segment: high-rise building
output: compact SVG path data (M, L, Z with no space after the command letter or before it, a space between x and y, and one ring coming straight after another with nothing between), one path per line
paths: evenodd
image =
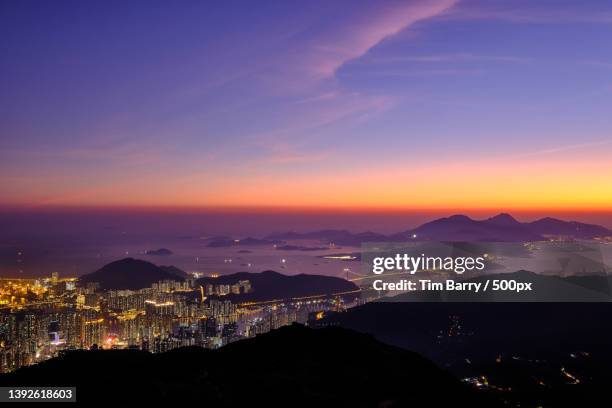
M90 348L95 345L99 347L102 345L104 336L103 318L97 318L99 319L86 320L83 322L82 337L83 348Z

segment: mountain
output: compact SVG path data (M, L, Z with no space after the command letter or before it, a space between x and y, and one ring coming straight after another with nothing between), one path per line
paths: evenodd
M417 239L422 240L445 241L496 241L503 242L534 241L543 240L542 236L533 232L526 226L518 222L513 218L506 214L501 214L495 217L480 221L472 219L464 215L455 215L448 217L435 220L424 224L408 232L409 235L416 235Z
M177 267L172 265L159 265L159 268L165 271L174 275L178 276L179 278L186 279L192 277L189 274Z
M419 239L443 241L486 241L493 242L497 241L520 242L544 240L546 235L567 235L579 239L590 239L601 236L612 235L612 231L602 226L581 223L573 221L564 221L552 218L544 218L530 223L521 223L507 213L502 213L484 220L474 220L464 215L455 215L450 217L437 219L408 232L408 234L416 234Z
M501 213L493 217L483 220L476 220L464 215L454 215L431 221L411 230L391 235L385 235L372 232L352 233L346 230L325 230L302 233L291 232L268 235L267 239L296 240L318 240L322 243L349 246L358 246L367 242L383 242L428 241L460 241L483 242L525 242L546 240L545 235L566 235L581 239L591 239L596 237L612 235L612 231L602 226L581 223L573 221L568 222L551 218L544 218L537 221L526 223L519 222L509 214Z
M492 225L507 226L519 226L520 222L518 221L513 217L509 214L505 213L501 213L497 215L486 220L487 223Z
M428 302L372 302L341 313L328 313L324 319L316 321L319 325L341 327L373 335L379 341L418 352L461 378L476 378L485 375L489 384L509 390L501 393L509 406L547 406L551 407L612 406L612 396L609 391L609 368L612 363L612 329L609 324L612 302L544 302L499 303L461 302ZM578 384L563 374L565 370L581 380Z
M116 290L129 289L134 290L148 287L161 280L183 280L186 275L177 273L178 268L172 267L161 267L149 262L132 258L127 258L109 263L93 273L81 276L79 280L84 283L91 282L98 282L101 288L107 290Z
M530 230L536 233L544 235L566 235L573 236L576 238L589 239L600 236L612 235L612 231L604 227L598 225L582 223L573 221L568 222L553 218L548 217L526 224Z
M0 376L0 386L77 386L77 403L86 406L93 404L149 404L178 406L186 403L211 407L267 406L327 407L335 406L358 407L449 406L491 407L501 406L497 399L468 388L452 376L418 354L378 342L371 336L340 328L311 329L298 325L292 325L249 339L230 344L217 350L208 350L196 347L182 348L159 354L130 350L73 351L62 357L53 359Z
M612 312L612 302L518 302L514 303L502 302L371 302L339 313L327 313L324 319L317 321L322 326L336 326L374 335L379 341L415 351L445 366L454 361L462 361L468 356L475 358L479 355L487 355L493 359L500 353L518 353L528 347L532 353L544 351L575 350L593 351L600 346L612 357L612 348L608 347L612 340L612 328L609 323L609 317ZM442 346L438 335L453 325L455 316L462 327L463 336L457 333L456 343Z
M249 293L237 295L229 295L223 298L234 299L238 301L265 301L279 299L285 299L297 297L324 295L347 292L357 291L358 287L354 283L341 278L318 275L298 274L300 275L284 275L274 271L265 271L260 273L241 272L214 278L204 278L198 279L198 285L211 284L217 285L222 284L234 284L241 280L246 280L250 281L253 291Z

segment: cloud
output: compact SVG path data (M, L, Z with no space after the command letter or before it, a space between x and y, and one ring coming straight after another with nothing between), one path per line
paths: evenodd
M436 76L444 76L467 75L478 75L482 74L486 71L482 69L459 69L450 68L446 69L432 69L410 70L402 70L396 69L392 70L370 71L365 74L371 76L392 77L413 77Z
M381 95L370 95L354 92L338 91L333 94L316 95L301 101L288 109L284 114L287 118L286 122L270 129L252 134L247 139L252 146L257 146L274 151L279 145L296 147L306 145L315 138L317 131L342 121L355 120L385 111L395 105L395 98Z
M456 4L458 0L422 0L388 3L352 4L350 9L343 8L331 19L317 19L301 31L293 34L283 49L278 51L256 78L268 93L294 99L291 107L283 106L279 108L284 118L280 123L270 126L268 130L257 132L247 138L266 151L274 150L269 147L281 143L290 143L293 153L283 159L284 163L302 161L302 155L310 157L312 153L300 153L299 148L310 152L317 143L317 134L320 129L342 121L358 124L395 105L394 98L386 95L353 91L340 84L336 77L337 72L346 64L362 57L384 41L417 23L440 15Z
M294 53L288 58L306 79L317 80L332 78L341 67L348 62L359 58L386 39L395 35L418 22L435 17L445 12L456 4L456 0L433 0L429 1L405 2L388 5L378 5L375 10L362 10L358 13L348 14L346 21L335 21L318 35L301 45L296 47Z
M530 61L529 58L505 55L482 55L470 53L453 53L449 54L425 55L418 55L412 56L408 55L384 57L372 58L362 62L368 65L373 64L378 65L402 63L436 63L459 62L489 62L512 63L522 63Z

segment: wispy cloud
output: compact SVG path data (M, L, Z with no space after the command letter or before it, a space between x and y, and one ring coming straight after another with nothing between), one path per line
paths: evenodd
M288 111L289 120L285 123L269 130L252 134L247 139L251 144L262 147L278 145L278 143L285 143L298 141L302 144L306 143L308 138L304 136L341 121L351 119L357 119L366 114L370 115L382 112L392 107L395 101L393 97L387 96L362 94L355 92L339 92L334 95L325 94L317 103L313 103L310 107L307 103L298 104L297 109ZM312 96L311 101L317 100L317 96Z
M388 39L419 22L436 17L453 7L458 0L424 0L386 4L374 4L365 7L356 5L349 10L342 10L337 19L313 22L313 30L306 33L296 33L288 42L284 51L278 53L257 78L265 84L267 91L292 96L294 108L283 107L287 118L285 122L267 130L258 132L247 138L261 147L291 141L294 152L282 161L301 161L302 154L297 150L309 147L309 142L316 138L317 130L342 121L360 123L392 107L395 98L387 95L359 92L349 89L339 83L335 74L346 64L359 59Z
M469 69L447 68L441 68L439 69L419 69L421 70L408 69L380 70L368 71L365 75L371 76L394 77L411 77L434 76L472 75L480 75L486 71L483 69Z
M410 55L390 56L366 59L361 62L363 64L383 65L387 64L408 63L438 63L461 62L489 62L512 63L522 63L529 62L530 58L506 55L482 55L470 53L452 53L448 54L420 55Z
M298 104L316 103L319 102L329 100L335 98L339 96L339 92L337 91L331 91L329 92L325 92L312 96L301 99L295 102Z
M348 62L360 58L386 39L395 35L418 22L435 17L447 11L456 4L457 0L431 0L416 2L403 2L392 5L381 5L374 10L363 10L359 13L347 13L347 21L338 22L334 21L332 26L325 29L318 36L295 48L294 54L289 56L289 61L296 66L307 79L314 80L327 79L333 77L340 68Z

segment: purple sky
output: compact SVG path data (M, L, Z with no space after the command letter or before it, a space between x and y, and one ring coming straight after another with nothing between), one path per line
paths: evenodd
M4 1L0 7L0 74L0 205L27 206L66 205L255 206L445 207L612 209L612 159L612 3L592 1L430 1L186 2L154 2Z

